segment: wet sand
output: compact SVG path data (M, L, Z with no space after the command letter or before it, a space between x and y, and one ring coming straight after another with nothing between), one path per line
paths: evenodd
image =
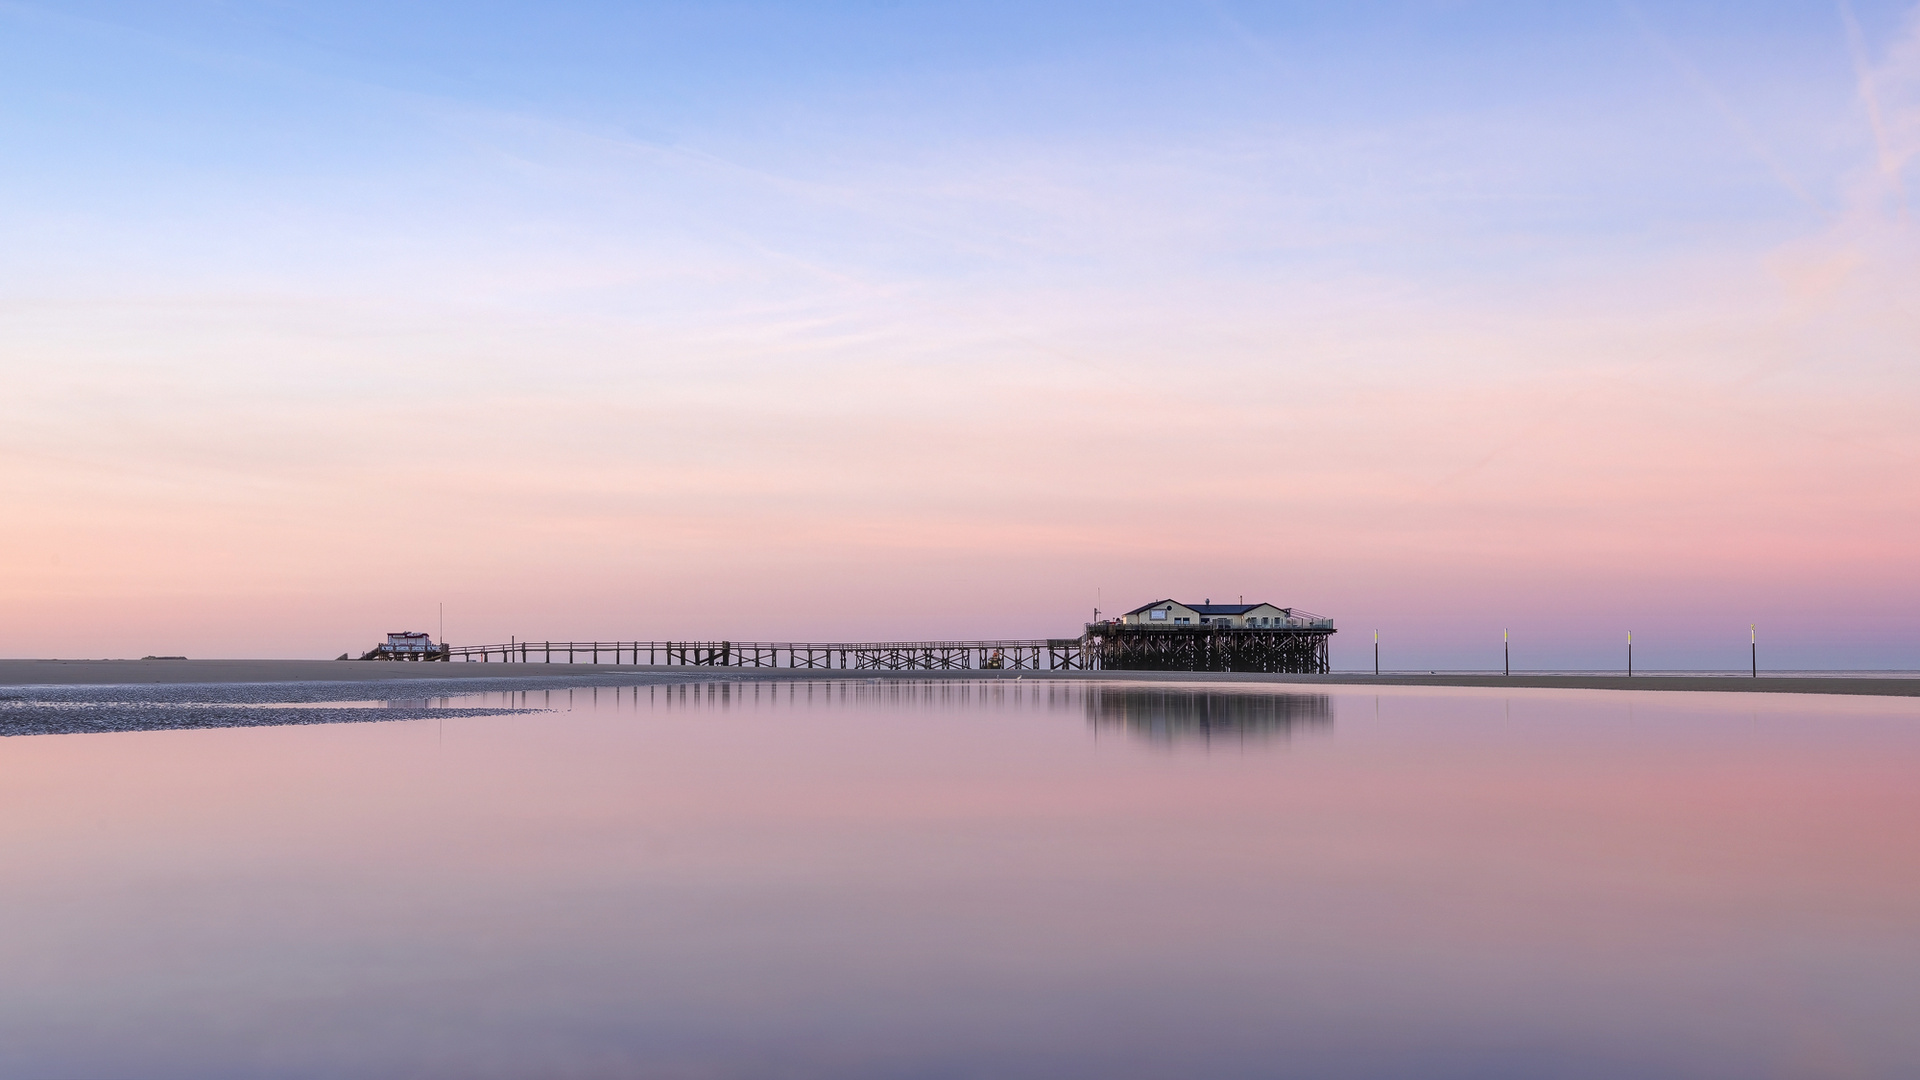
M936 678L1295 684L1342 686L1471 687L1910 696L1920 696L1920 675L1910 673L1809 675L1650 674L1632 676L1600 674L1382 674L1279 675L1275 674L1117 671L884 671L843 669L727 668L538 663L508 664L300 660L0 660L0 686L79 686L353 682L404 680L463 681L540 680L549 684L598 682L678 682L687 680L894 679Z

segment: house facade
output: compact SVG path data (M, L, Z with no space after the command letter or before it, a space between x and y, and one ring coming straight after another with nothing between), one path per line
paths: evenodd
M389 632L383 650L392 653L434 653L437 648L427 633L421 632Z
M1290 608L1284 608L1268 603L1213 604L1210 600L1196 604L1164 599L1135 609L1122 616L1120 620L1124 625L1166 629L1279 629L1323 628L1331 626L1331 621Z

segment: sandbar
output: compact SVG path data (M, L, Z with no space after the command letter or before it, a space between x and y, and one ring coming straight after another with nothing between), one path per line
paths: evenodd
M1658 673L1631 676L1601 673L1526 673L1509 676L1480 673L1335 673L1323 675L1140 671L908 670L749 668L545 663L503 664L263 659L118 660L0 659L0 686L47 686L358 682L397 680L553 680L552 684L604 682L611 678L640 683L698 680L893 679L1045 680L1210 683L1258 683L1343 686L1461 687L1911 696L1920 696L1920 673L1838 673L1736 674Z

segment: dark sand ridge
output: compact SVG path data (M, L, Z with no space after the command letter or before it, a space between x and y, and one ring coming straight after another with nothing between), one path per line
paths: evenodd
M1113 671L889 671L830 669L664 667L581 664L512 664L267 660L0 660L0 686L54 685L73 686L350 682L398 680L540 680L560 683L651 682L822 679L996 679L1303 684L1341 686L1475 687L1788 693L1893 696L1920 696L1920 675L1891 673L1884 675L1669 675L1523 674L1511 676L1468 674L1385 674L1275 675L1271 674Z

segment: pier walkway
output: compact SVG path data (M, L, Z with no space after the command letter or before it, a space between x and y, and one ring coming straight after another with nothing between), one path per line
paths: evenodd
M986 641L827 643L705 641L651 642L530 642L449 647L444 659L466 662L627 664L631 665L753 668L879 670L899 671L1010 670L1085 671L1097 666L1084 638Z

